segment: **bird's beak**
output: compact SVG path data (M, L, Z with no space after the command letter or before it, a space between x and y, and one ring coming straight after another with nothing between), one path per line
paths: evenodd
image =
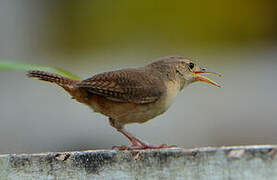
M221 87L220 85L204 76L201 75L213 74L211 75L216 75L220 77L221 77L221 74L214 72L208 72L204 70L202 71L194 72L195 76L195 80L198 81L200 81L208 83L213 85L217 87Z

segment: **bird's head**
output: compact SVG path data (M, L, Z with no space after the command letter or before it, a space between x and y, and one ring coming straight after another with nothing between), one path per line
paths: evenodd
M169 57L165 57L153 63L152 64L158 67L160 66L162 71L166 71L166 69L170 69L171 70L167 72L174 72L170 74L174 74L175 78L181 83L181 89L185 86L199 81L208 83L217 87L220 87L220 85L208 78L202 75L213 75L222 76L218 73L212 72L206 70L206 68L201 68L199 65L188 58L180 56L171 56Z

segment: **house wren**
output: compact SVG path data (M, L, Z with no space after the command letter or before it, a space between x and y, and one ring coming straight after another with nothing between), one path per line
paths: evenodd
M171 56L169 57L164 57L154 62L143 67L123 69L121 70L100 73L82 81L75 80L55 74L41 71L29 71L27 75L31 77L57 84L63 88L75 99L79 102L87 105L97 112L109 117L110 125L129 139L132 145L128 148L135 149L160 148L171 147L166 145L151 145L133 135L124 128L125 125L131 123L143 123L165 112L170 106L177 95L185 86L198 81L206 82L218 87L220 85L201 75L206 74L211 74L220 75L213 72L208 72L187 58L179 56Z

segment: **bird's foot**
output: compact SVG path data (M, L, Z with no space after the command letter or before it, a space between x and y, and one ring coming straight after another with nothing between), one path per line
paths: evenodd
M178 147L176 146L171 146L163 144L161 145L152 145L147 142L140 139L131 133L125 130L123 126L121 125L115 120L111 118L110 119L110 125L114 127L121 133L126 137L127 137L129 141L130 141L132 145L130 146L114 146L113 149L124 150L137 150L154 149L158 149L169 148Z
M144 145L140 145L124 146L113 146L113 149L122 150L120 151L129 150L139 150L154 149L159 149L170 148L174 148L178 146L174 145L168 145L164 144L158 145L142 144Z
M158 145L144 144L143 144L139 146L131 146L131 148L135 150L135 149L139 150L148 149L158 149L171 148L178 147L175 145L168 145L164 144Z

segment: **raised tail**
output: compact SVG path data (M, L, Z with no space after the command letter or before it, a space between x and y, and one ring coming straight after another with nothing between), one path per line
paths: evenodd
M32 70L30 71L28 71L27 76L32 78L36 78L40 80L49 82L57 84L65 88L66 87L70 86L79 81L56 74L42 71Z

